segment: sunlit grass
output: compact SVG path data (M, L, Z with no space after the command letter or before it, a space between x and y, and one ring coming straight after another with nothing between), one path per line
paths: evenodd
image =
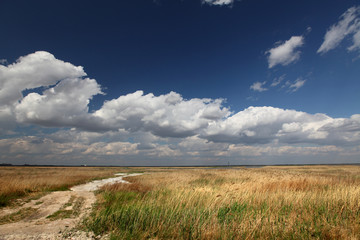
M92 216L87 222L88 227L97 234L111 233L113 239L270 239L358 239L360 235L360 168L356 166L310 166L308 167L269 167L257 169L211 169L205 170L195 169L169 170L165 172L154 172L150 174L129 178L134 184L118 184L105 186L99 196L99 202Z
M90 181L90 180L99 179L107 177L111 177L118 172L125 172L129 170L121 168L79 167L0 167L0 207L7 206L15 199L43 192L67 190L72 186Z

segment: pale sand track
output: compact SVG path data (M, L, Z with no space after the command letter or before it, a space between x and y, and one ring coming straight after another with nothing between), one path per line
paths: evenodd
M19 207L13 208L5 208L0 210L0 217L18 212L20 210L31 209L32 213L26 215L26 217L16 222L0 225L0 240L17 239L42 239L100 239L91 233L72 230L83 218L91 212L92 206L95 202L96 198L93 191L108 183L122 182L127 183L122 177L135 176L140 174L117 174L118 177L94 181L86 184L76 186L70 189L72 191L61 191L53 192L39 199L31 201ZM79 209L75 211L78 215L65 218L52 220L47 217L60 210L71 210L75 204L69 204L69 202L75 202L77 201L81 202Z

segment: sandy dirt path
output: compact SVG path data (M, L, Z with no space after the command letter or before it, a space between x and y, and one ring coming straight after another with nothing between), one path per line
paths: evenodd
M0 240L19 239L40 239L100 239L91 233L78 231L74 230L77 224L86 216L91 212L92 207L96 200L94 191L104 185L109 183L122 182L129 183L122 179L124 177L140 175L138 174L117 174L118 176L114 178L99 180L76 186L69 191L61 191L53 192L39 199L31 201L19 207L13 208L5 208L0 210L0 218L8 217L17 220L11 220L15 222L0 225Z

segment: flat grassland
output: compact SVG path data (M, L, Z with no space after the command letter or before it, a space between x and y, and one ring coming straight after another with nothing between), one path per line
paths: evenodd
M104 186L98 195L98 203L92 215L87 221L87 227L97 234L111 233L111 239L360 239L360 166L293 166L286 167L242 168L218 169L165 169L135 177L127 178L133 184L115 184Z
M65 190L74 185L101 178L109 177L118 172L144 172L143 175L125 178L133 184L118 183L104 186L97 194L97 202L92 213L82 224L82 228L100 235L110 233L111 239L360 239L360 166L293 166L285 167L275 167L252 168L151 168L63 167L0 167L0 202L5 206L17 198L50 191Z
M69 188L75 185L84 183L89 181L108 177L112 177L115 173L128 171L128 168L102 167L0 167L0 208L9 205L14 199L41 194L45 192L64 190L69 190Z

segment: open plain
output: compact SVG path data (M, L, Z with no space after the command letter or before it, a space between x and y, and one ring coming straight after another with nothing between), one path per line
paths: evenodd
M360 239L360 166L330 166L320 165L318 166L276 166L257 168L234 167L230 168L170 168L165 167L139 168L73 168L72 171L82 171L87 172L88 179L81 182L112 176L116 172L144 172L144 174L125 178L132 184L124 183L107 184L94 193L89 191L62 191L41 187L35 195L30 194L19 195L21 200L13 198L0 211L0 238L13 239L6 229L17 223L27 226L32 224L39 226L40 231L28 235L24 232L19 237L30 239L38 239L51 233L54 239L60 238L87 239L105 238L116 239ZM20 176L25 180L45 172L35 168L15 168L5 168L9 176ZM62 182L69 178L70 168L57 173L60 168L48 168L53 171L48 177L56 182ZM1 175L1 195L4 199L9 192L9 180ZM56 223L56 228L51 229L51 223ZM46 206L54 205L51 212ZM76 184L67 182L69 188Z

